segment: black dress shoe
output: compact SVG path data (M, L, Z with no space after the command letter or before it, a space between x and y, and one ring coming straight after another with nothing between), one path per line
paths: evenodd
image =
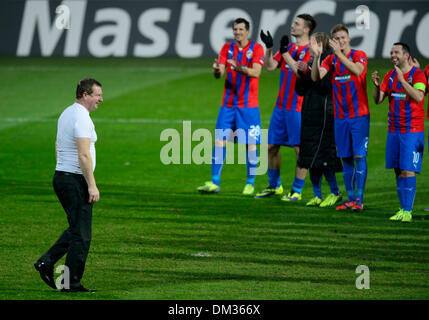
M48 285L53 289L57 289L54 278L53 273L53 268L55 267L46 264L46 263L41 261L37 261L34 265L35 268L40 274L41 279Z
M97 291L95 290L91 290L86 288L82 286L78 286L80 287L74 287L67 289L63 288L62 290L61 288L61 292L84 292L93 293Z

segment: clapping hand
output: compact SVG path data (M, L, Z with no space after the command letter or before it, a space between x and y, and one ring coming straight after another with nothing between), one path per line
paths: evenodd
M329 41L329 45L333 51L335 55L337 55L341 53L341 48L339 42L336 40L334 40L330 39Z
M260 37L262 41L265 45L267 49L273 48L273 39L269 31L268 30L266 35L263 31L264 30L261 30L260 35Z
M311 37L310 41L310 45L313 52L315 56L316 57L320 57L323 51L322 43L317 43L316 39L313 37Z

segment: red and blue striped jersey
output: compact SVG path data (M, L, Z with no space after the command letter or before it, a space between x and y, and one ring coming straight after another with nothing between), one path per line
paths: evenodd
M420 132L424 131L424 119L425 115L424 110L424 99L419 104L411 98L398 80L396 70L392 69L386 74L380 87L381 91L385 92L389 100L388 125L388 130L391 132L398 132L402 133L413 132ZM413 87L418 83L427 84L427 80L423 71L414 66L413 66L409 72L403 75L405 80Z
M337 119L353 118L368 115L369 113L366 76L367 72L367 55L362 51L352 49L346 58L354 62L359 62L363 64L364 70L360 76L356 76L351 73L340 60L337 56L333 54L326 57L320 66L330 72L332 77L334 112L334 117Z
M277 100L276 101L276 107L281 109L290 110L294 111L301 112L303 100L303 96L298 95L295 90L296 78L296 74L292 70L286 63L286 62L279 50L272 58L279 63L280 73L280 82ZM309 45L298 45L293 43L289 44L287 49L292 58L296 61L302 61L307 63L310 59Z
M249 77L236 72L233 68L227 61L228 59L232 59L236 61L238 66L245 66L252 69L254 63L258 63L264 66L264 50L262 46L256 42L250 40L247 46L243 48L239 48L235 41L231 41L223 46L219 56L219 64L226 64L226 76L222 106L231 107L247 108L248 107L259 107L258 98L258 94L259 78Z

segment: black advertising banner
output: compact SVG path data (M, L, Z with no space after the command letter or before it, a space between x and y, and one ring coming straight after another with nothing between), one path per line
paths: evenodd
M351 46L366 52L368 57L389 57L391 47L394 42L402 41L408 43L414 56L429 58L429 1L346 1L336 0L292 1L242 1L238 0L226 1L213 0L187 1L169 0L165 1L109 0L77 0L59 1L37 0L3 0L0 4L0 55L19 56L44 56L145 57L176 56L186 58L192 58L217 55L222 45L232 39L232 21L239 17L245 18L251 22L251 38L259 41L259 30L269 30L278 44L282 35L290 33L290 26L297 14L311 13L319 23L315 31L329 32L333 25L341 23L348 27L352 39Z

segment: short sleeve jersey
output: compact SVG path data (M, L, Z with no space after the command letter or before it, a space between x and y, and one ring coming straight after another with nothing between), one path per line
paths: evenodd
M276 101L276 107L281 109L290 110L294 111L301 112L303 100L303 96L298 95L295 90L296 79L296 75L288 65L279 50L272 58L279 63L280 73L280 82L277 100ZM307 63L310 59L309 45L298 45L293 43L288 45L287 51L295 61L302 61Z
M56 170L79 174L82 174L78 159L78 152L75 138L90 138L90 154L92 159L93 169L95 169L96 161L95 142L97 141L97 137L94 125L89 115L89 111L84 107L78 103L74 103L63 111L58 120L56 144L57 158Z
M367 71L367 55L362 51L352 49L347 57L350 61L362 63L364 67L364 70L360 76L353 75L345 66L336 55L332 54L326 57L320 66L331 73L332 79L334 110L334 115L336 119L345 119L369 115L366 77Z
M244 49L237 46L236 41L232 41L223 46L219 56L219 64L226 64L226 76L222 106L229 107L237 107L242 108L259 107L258 98L258 94L259 78L249 77L241 74L235 71L232 65L227 62L228 59L232 59L236 61L238 66L252 68L254 63L258 63L264 66L264 51L262 46L256 42L250 41Z
M410 132L420 132L424 131L424 99L419 103L415 101L408 95L398 79L396 71L393 69L388 72L383 79L380 89L385 93L389 101L388 124L388 131L393 132L407 133ZM404 78L411 86L425 90L427 79L423 71L414 66L413 66L408 73L404 74Z

